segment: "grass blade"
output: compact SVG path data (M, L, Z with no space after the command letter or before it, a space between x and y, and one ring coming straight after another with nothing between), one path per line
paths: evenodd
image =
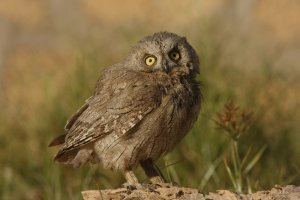
M237 190L237 185L235 179L231 170L230 167L229 167L226 159L224 159L224 162L226 170L229 176L235 190Z
M245 174L247 174L255 165L259 160L266 149L267 147L267 145L264 145L257 153L245 168L246 169L242 172Z

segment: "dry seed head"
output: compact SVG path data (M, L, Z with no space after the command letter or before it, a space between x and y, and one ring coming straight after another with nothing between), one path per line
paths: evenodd
M237 140L238 140L240 136L248 130L251 125L252 122L253 112L245 111L241 111L239 107L234 104L233 102L228 102L230 103L225 104L223 109L221 112L217 113L217 118L215 121L218 127L226 131L232 139Z

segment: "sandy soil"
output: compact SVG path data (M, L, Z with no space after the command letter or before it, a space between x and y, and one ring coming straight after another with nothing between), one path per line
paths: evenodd
M270 190L266 191L260 191L253 194L237 194L227 190L219 190L215 193L210 193L207 195L200 193L197 189L176 187L170 186L158 186L150 185L146 188L129 190L124 188L115 189L99 190L90 190L81 192L84 200L98 200L102 199L107 200L172 200L176 199L181 200L300 200L300 187L290 185L286 186L276 186Z

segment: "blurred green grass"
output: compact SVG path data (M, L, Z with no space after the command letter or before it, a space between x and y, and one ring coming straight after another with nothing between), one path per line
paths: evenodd
M288 74L270 69L274 61L262 59L258 68L254 71L234 66L231 59L226 60L222 55L225 47L216 41L211 34L193 37L191 42L198 52L201 58L201 73L199 77L203 84L202 89L204 97L202 111L192 131L176 149L158 161L159 168L170 181L174 181L183 186L199 188L203 192L207 192L225 188L232 189L231 183L222 160L229 156L229 139L215 124L212 119L216 119L216 113L220 111L225 103L232 101L244 108L254 112L255 122L248 132L240 138L240 153L245 154L250 145L257 150L265 144L267 148L262 157L250 173L250 180L253 190L266 189L278 184L300 184L299 168L300 164L299 130L298 122L300 117L296 110L299 105L299 93L298 74ZM116 187L125 181L120 174L103 169L96 165L75 169L52 162L52 158L56 150L47 148L50 139L63 132L64 125L69 116L92 94L95 83L103 68L115 62L116 57L103 55L98 49L90 51L78 51L75 62L65 69L62 77L55 72L36 75L32 75L30 70L21 69L3 83L3 93L9 95L2 98L2 110L0 114L0 160L1 164L0 177L0 187L1 199L80 199L79 190ZM137 172L141 180L147 181L142 171L138 167ZM136 38L132 35L132 39L128 40L128 45ZM32 86L27 84L28 80L33 82ZM11 81L20 79L19 83ZM13 87L16 91L10 91Z

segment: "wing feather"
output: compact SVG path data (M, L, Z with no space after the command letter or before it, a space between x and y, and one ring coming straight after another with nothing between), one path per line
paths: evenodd
M85 145L109 134L114 134L115 137L121 137L130 133L130 130L136 126L151 112L159 106L161 99L161 93L156 84L151 84L146 75L143 76L137 72L131 72L127 71L122 73L118 70L119 73L111 71L106 72L102 78L98 82L95 93L81 109L71 119L66 126L67 134L63 148L60 151L57 156L61 155L65 152Z
M66 131L69 130L74 123L83 112L87 109L89 105L88 102L91 98L91 97L85 101L84 105L79 108L71 118L69 118L69 120L67 122L65 126L65 129Z

